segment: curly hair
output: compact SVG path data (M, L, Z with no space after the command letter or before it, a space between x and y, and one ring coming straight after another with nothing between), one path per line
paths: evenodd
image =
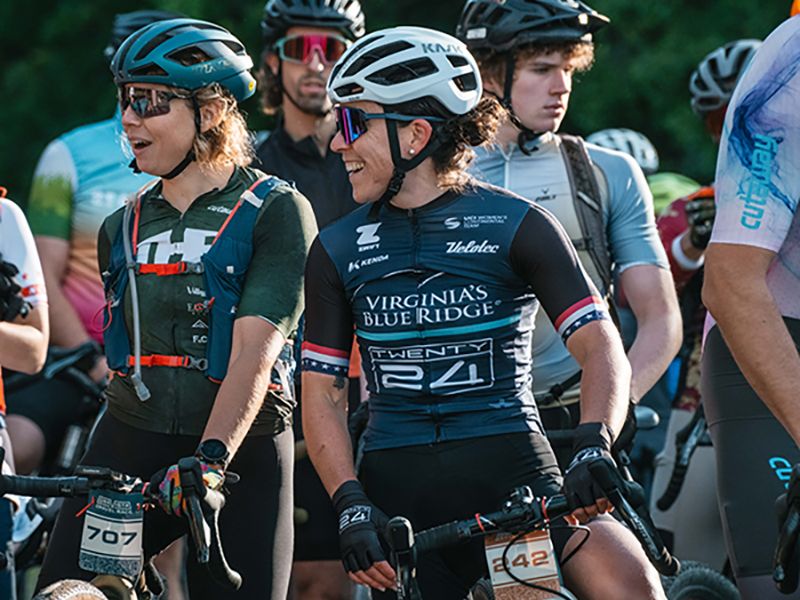
M247 127L245 117L239 109L236 100L228 90L216 83L196 91L193 95L199 107L215 102L223 102L223 115L219 123L214 127L204 132L197 131L193 144L196 160L200 166L212 169L227 165L246 166L252 162L254 156L253 139Z
M446 121L442 124L434 125L434 135L439 137L443 142L431 155L435 172L442 187L458 191L464 188L470 179L467 170L475 155L473 148L490 143L494 138L497 131L505 116L505 110L495 98L485 95L475 108L463 115L454 115L442 106L433 96L401 104L384 106L385 111L408 115L444 117ZM409 123L397 123L402 127Z
M571 61L578 72L588 71L592 67L594 60L594 43L585 41L565 41L544 43L536 42L524 44L512 50L515 61L517 65L532 58L557 52L566 60ZM484 80L491 80L501 86L505 84L507 52L497 52L493 50L476 50L474 55L478 63Z
M261 90L260 103L262 112L269 116L276 114L282 105L283 95L281 84L277 76L269 67L267 63L267 57L274 52L273 47L267 47L262 51L261 58L261 65L256 75L258 82L258 89Z

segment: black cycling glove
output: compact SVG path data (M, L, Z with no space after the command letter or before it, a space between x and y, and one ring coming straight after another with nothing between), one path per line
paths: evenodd
M379 538L388 522L388 517L369 501L359 481L352 480L344 483L337 489L332 498L339 520L340 550L343 564L347 572L365 571L376 563L387 560Z
M24 300L21 294L21 287L15 282L14 278L19 272L18 268L11 263L2 260L2 255L0 255L0 321L13 321L18 315L27 316L30 305Z
M690 226L690 240L693 246L698 249L705 249L709 243L712 231L716 210L714 197L700 198L687 202L685 206L686 215Z
M564 484L564 492L567 498L570 508L575 509L595 504L596 500L605 497L605 492L590 473L588 466L593 462L599 460L609 461L613 465L613 460L610 453L613 435L609 427L603 423L582 423L576 428L574 433L573 452L571 461L565 475Z

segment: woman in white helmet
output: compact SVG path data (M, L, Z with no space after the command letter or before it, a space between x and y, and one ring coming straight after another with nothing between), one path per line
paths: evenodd
M334 68L327 88L336 105L338 130L331 147L343 156L357 202L364 205L323 230L312 245L306 270L306 333L303 348L303 422L309 453L338 511L342 559L353 580L373 587L373 598L393 598L394 574L379 540L388 515L403 514L419 529L498 508L513 488L528 484L538 497L561 493L562 478L540 422L530 387L532 325L541 303L582 366L587 382L573 460L563 485L579 520L586 521L609 508L587 471L589 461L607 461L610 445L625 419L630 371L618 336L562 229L549 213L504 190L477 183L465 174L474 146L490 141L503 113L495 99L481 98L482 86L477 65L464 45L449 35L413 26L373 32L352 46ZM594 534L565 567L566 584L583 598L662 598L658 580L632 535L610 518L600 516L589 524ZM421 556L417 577L425 599L461 599L488 570L481 542ZM363 458L357 477L347 425L347 365L355 329L370 397ZM570 539L571 531L555 528L552 533L558 555L575 547L582 536Z

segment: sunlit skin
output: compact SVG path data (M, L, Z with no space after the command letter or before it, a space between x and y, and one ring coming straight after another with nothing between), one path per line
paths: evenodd
M511 100L513 111L525 127L535 132L554 132L558 130L566 114L573 83L573 76L576 68L574 59L567 59L559 51L533 56L517 62L511 93ZM516 141L518 130L510 123L505 123L498 132L497 139L501 144ZM484 82L485 89L499 97L503 97L503 85L488 77Z
M141 171L156 176L161 176L170 172L184 159L191 148L197 131L194 110L190 100L177 98L170 101L170 113L144 118L138 116L130 106L122 113L122 126ZM228 163L201 168L197 161L192 161L180 174L171 179L162 179L162 195L178 210L184 212L198 196L215 188L222 188L233 173L234 167ZM220 98L206 103L200 107L200 129L205 132L217 126L225 116L224 103ZM135 87L174 91L166 86L154 84L136 84Z
M330 148L341 155L353 189L353 199L360 204L376 201L380 198L389 185L394 168L392 160L386 121L379 119L368 120L367 131L350 145L345 144L342 134L337 132L331 142ZM393 205L403 208L412 208L423 205L439 196L444 190L439 187L437 177L433 168L432 161L428 159L406 174L401 190L391 201ZM402 156L407 159L426 146L433 130L430 123L422 119L418 119L404 126L398 125L398 138ZM383 107L375 102L361 101L345 104L349 107L359 108L368 113L384 113Z
M331 102L327 94L325 87L333 65L325 63L319 51L315 50L306 64L284 60L281 68L282 84L284 96L281 108L283 115L283 127L293 140L298 141L310 136L316 141L322 155L328 151L328 143L334 131L334 123L331 108ZM287 31L287 35L315 34L320 35L336 34L336 30L314 27L292 27ZM280 61L278 55L270 52L265 60L267 66L277 77ZM286 97L288 93L300 108Z
M325 63L319 51L315 50L308 63L303 64L288 60L284 60L282 66L282 86L302 108L310 112L330 111L331 103L326 92L325 86L333 66ZM334 30L316 27L290 27L286 33L286 37L308 34L321 35L328 35L335 34ZM277 75L279 64L278 54L272 53L266 57L267 66Z
M144 172L156 175L168 173L183 159L191 148L195 136L194 115L193 108L188 100L174 98L170 103L170 112L164 115L143 118L138 116L129 106L122 114L122 126L140 169ZM138 88L156 89L162 91L172 91L166 85L138 83L134 86Z

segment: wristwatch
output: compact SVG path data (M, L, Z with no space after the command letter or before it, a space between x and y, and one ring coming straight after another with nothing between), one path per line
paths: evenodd
M225 468L231 455L223 441L216 439L206 439L199 445L195 454L202 461L212 465L220 465Z

